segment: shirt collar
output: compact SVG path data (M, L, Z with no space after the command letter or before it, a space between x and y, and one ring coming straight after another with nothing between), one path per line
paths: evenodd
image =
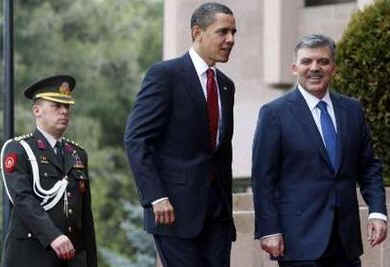
M332 107L332 103L330 97L329 91L328 88L323 98L321 99L319 99L308 92L298 83L298 88L300 92L305 100L311 111L315 109L313 108L316 108L318 103L321 101L323 101L327 103L327 105Z
M199 55L194 49L192 46L189 50L189 54L194 65L196 71L199 77L206 73L207 69L211 68L214 72L215 74L215 66L208 66L207 64Z
M51 135L42 129L38 126L37 127L37 128L42 134L46 139L52 148L54 148L55 145L57 141L61 141L63 139L61 138L57 140L58 139L56 139Z

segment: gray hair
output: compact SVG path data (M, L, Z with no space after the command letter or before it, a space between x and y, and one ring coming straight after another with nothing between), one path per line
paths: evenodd
M213 2L208 2L210 3L205 3L198 7L193 13L191 19L191 30L193 26L198 25L201 29L205 29L211 24L215 21L215 14L220 13L226 14L229 15L233 15L233 13L230 8L222 4Z
M295 48L294 53L295 58L297 58L297 54L300 49L305 48L314 48L327 47L330 49L331 57L332 60L335 61L336 46L335 41L331 38L324 35L318 34L311 34L303 37L297 44Z

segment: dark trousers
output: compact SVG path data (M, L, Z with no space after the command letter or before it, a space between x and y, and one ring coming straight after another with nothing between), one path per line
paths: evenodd
M331 237L327 248L322 256L318 260L312 261L288 261L284 262L280 261L279 264L280 267L361 267L361 262L359 258L352 259L348 259L338 233L338 217L336 212L334 224L333 224Z
M232 239L232 224L220 193L217 186L213 185L210 189L207 216L204 226L200 234L193 238L184 239L173 236L154 235L155 243L162 263L164 267L230 267L230 255Z

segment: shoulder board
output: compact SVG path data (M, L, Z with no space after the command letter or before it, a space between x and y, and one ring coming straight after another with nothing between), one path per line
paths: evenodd
M16 137L13 138L14 140L18 142L25 139L32 137L34 135L31 133L28 134Z
M74 141L65 137L62 138L67 142L70 143L79 148L83 150L84 150L86 149Z

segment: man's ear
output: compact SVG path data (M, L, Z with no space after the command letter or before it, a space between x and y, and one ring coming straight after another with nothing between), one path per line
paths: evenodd
M194 25L191 30L192 40L195 41L199 41L201 39L202 33L203 32L199 25Z
M293 75L297 75L297 66L294 62L291 66L291 70Z
M37 117L40 115L41 111L41 109L39 105L38 104L34 104L32 107L32 111L34 116Z

